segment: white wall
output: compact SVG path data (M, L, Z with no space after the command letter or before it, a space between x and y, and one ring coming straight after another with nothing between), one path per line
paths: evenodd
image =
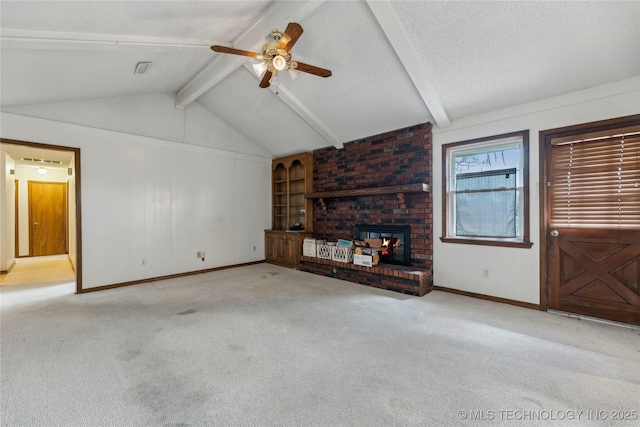
M75 158L75 153L67 166L68 170L70 169L71 173L68 177L68 208L67 212L68 218L68 252L69 258L75 271L77 263L77 246L76 239L77 241L76 206L76 181Z
M0 271L8 271L12 266L15 260L15 176L10 174L10 170L15 168L15 163L11 157L3 151L0 151L0 200L6 200L7 202L2 204L2 209L0 209Z
M161 93L155 94L105 99L3 107L2 112L45 119L57 122L80 125L97 129L110 130L131 135L145 136L151 138L207 147L264 157L274 157L269 152L230 126L196 102L192 103L184 110L175 107L175 93Z
M80 148L83 288L88 288L259 260L264 260L264 230L270 226L270 158L214 148L218 146L228 148L230 135L246 147L249 143L239 134L235 135L223 121L207 123L206 130L190 129L184 133L197 136L203 143L198 145L146 137L6 113L2 113L0 135L5 138ZM196 251L206 251L205 261L196 258ZM146 116L139 120L153 120ZM198 126L198 119L191 126Z
M434 284L438 286L530 303L539 304L540 286L540 236L539 211L540 207L539 190L539 131L578 124L631 115L640 113L640 76L627 80L539 101L456 121L451 127L442 129L433 128L433 138ZM527 249L442 243L439 239L442 235L442 144L507 133L526 129L530 130L530 235L534 247ZM482 268L489 268L489 278L482 278Z

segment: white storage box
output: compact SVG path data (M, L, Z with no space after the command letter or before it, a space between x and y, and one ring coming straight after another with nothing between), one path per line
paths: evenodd
M323 259L332 259L332 249L334 246L326 244L318 244L320 245L316 245L316 257Z
M379 257L376 253L376 255L369 255L355 254L353 257L353 262L354 264L368 267L374 267L378 265L379 261Z
M334 246L332 252L332 260L335 261L347 263L351 263L353 260L353 249L350 247L346 247Z
M303 255L305 256L312 257L316 257L317 250L316 249L316 239L310 238L305 238L303 242Z

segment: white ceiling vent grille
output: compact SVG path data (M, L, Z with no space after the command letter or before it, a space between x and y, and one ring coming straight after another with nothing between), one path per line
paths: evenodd
M136 66L134 72L134 74L144 74L147 72L151 65L151 62L138 62Z
M51 160L43 159L38 159L22 157L20 158L24 161L36 162L40 163L55 164L62 164L62 161Z

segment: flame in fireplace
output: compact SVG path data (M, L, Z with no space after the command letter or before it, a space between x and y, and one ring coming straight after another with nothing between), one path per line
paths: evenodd
M382 241L382 247L388 248L391 243L392 239L390 238L384 238L383 236ZM396 241L392 244L394 248L398 248L400 245L400 239L393 239Z
M394 250L400 247L400 239L392 238L388 238L382 237L382 255L385 256L391 255L391 251L390 251L389 247L392 246L392 250Z

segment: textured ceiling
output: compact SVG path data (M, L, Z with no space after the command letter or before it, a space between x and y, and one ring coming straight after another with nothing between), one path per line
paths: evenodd
M21 105L118 97L177 91L187 83L194 73L206 64L210 59L200 53L186 52L176 49L159 52L147 48L141 49L126 48L119 50L89 49L69 50L2 49L2 105ZM135 64L142 61L153 62L147 75L134 75Z
M449 114L455 119L480 112L504 108L520 101L541 99L631 77L640 73L640 2L564 2L560 1L536 2L393 2L394 6L419 56L424 58L425 69L435 84Z
M150 37L181 40L186 43L206 44L229 42L257 19L264 8L269 5L270 1L79 1L2 1L2 28L23 30L113 35L122 35L138 37Z
M1 77L0 104L4 112L25 105L176 92L176 105L185 106L194 100L276 156L334 145L425 121L444 126L461 118L640 75L640 2L564 2L346 1L308 2L230 1L25 2L1 1L0 5ZM294 81L284 74L277 96L274 90L258 88L258 79L247 68L248 58L213 53L208 46L219 44L250 50L259 49L271 28L282 28L295 19L305 30L292 52L294 59L332 70L334 76L325 79L303 73ZM140 60L153 62L148 75L133 75L133 68Z

